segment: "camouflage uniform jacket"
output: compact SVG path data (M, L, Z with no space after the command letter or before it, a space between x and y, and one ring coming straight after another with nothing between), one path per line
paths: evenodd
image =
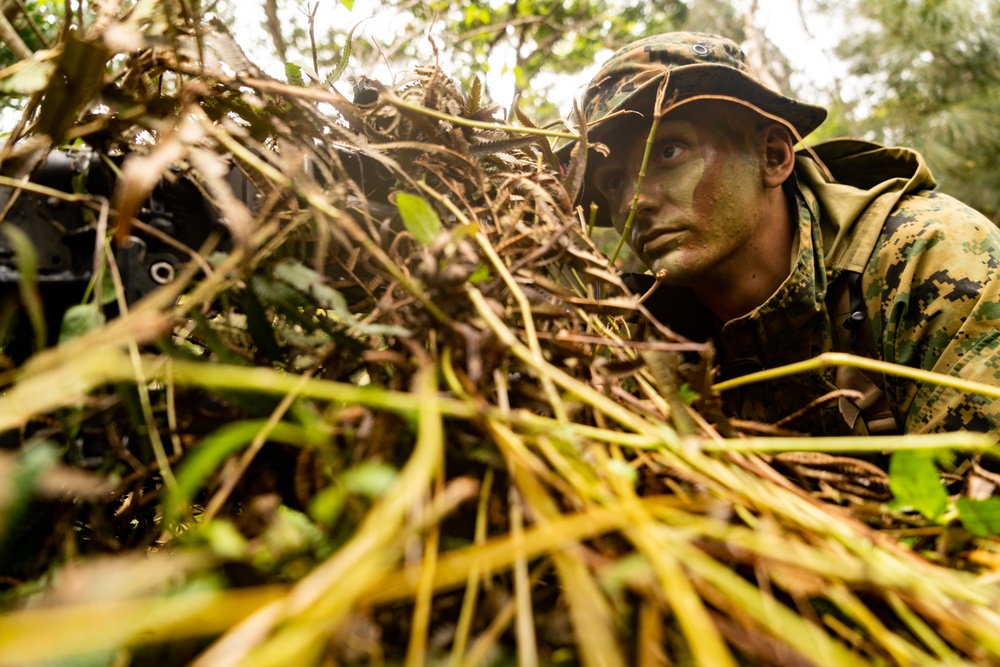
M651 306L660 319L691 339L715 341L724 378L798 362L832 350L852 352L899 364L992 384L1000 380L1000 281L996 280L1000 259L1000 232L988 219L953 198L933 191L934 181L921 156L912 150L843 139L813 147L829 174L809 155L800 152L790 189L798 219L798 248L789 277L764 304L742 317L720 325L687 289L659 289ZM852 433L833 400L787 421L781 421L835 389L833 369L754 384L723 396L736 416L816 435ZM1000 435L1000 401L892 376L884 380L889 406L906 433L967 430ZM875 354L839 347L827 300L828 287L845 271L859 271Z

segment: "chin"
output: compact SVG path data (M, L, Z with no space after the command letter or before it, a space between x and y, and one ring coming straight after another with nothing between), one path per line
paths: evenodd
M654 261L645 263L651 273L655 275L663 271L662 285L683 286L695 287L704 282L704 276L701 271L686 265L676 257L660 258Z

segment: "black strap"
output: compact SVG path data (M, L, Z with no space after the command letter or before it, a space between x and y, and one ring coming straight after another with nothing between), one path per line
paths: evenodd
M827 297L827 306L830 311L834 330L834 350L877 359L874 341L861 287L861 273L852 271L844 271L831 283ZM868 433L873 435L897 433L901 432L900 426L891 409L884 391L885 379L881 373L871 372L852 367L838 367L835 377L835 382L839 389L848 389L861 394L856 400L846 396L840 398L838 407L849 428L857 431L858 419L862 419Z

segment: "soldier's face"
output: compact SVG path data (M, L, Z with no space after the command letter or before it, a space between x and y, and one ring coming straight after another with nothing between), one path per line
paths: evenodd
M649 132L649 121L626 126L608 143L612 153L595 168L591 182L608 201L613 225L622 234L634 203L635 213L626 240L638 256L654 273L664 271L667 284L695 286L709 276L715 281L727 273L745 269L762 240L755 235L764 211L762 160L755 152L752 141L722 130L724 113L732 107L711 102L686 104L662 117L655 134L641 185L639 176ZM747 132L754 131L749 121Z

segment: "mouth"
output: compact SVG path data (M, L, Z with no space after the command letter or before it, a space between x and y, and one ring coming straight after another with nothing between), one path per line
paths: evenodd
M642 235L639 240L639 245L642 253L648 257L655 256L662 252L672 245L675 245L677 237L683 230L679 229L661 229L652 231Z

